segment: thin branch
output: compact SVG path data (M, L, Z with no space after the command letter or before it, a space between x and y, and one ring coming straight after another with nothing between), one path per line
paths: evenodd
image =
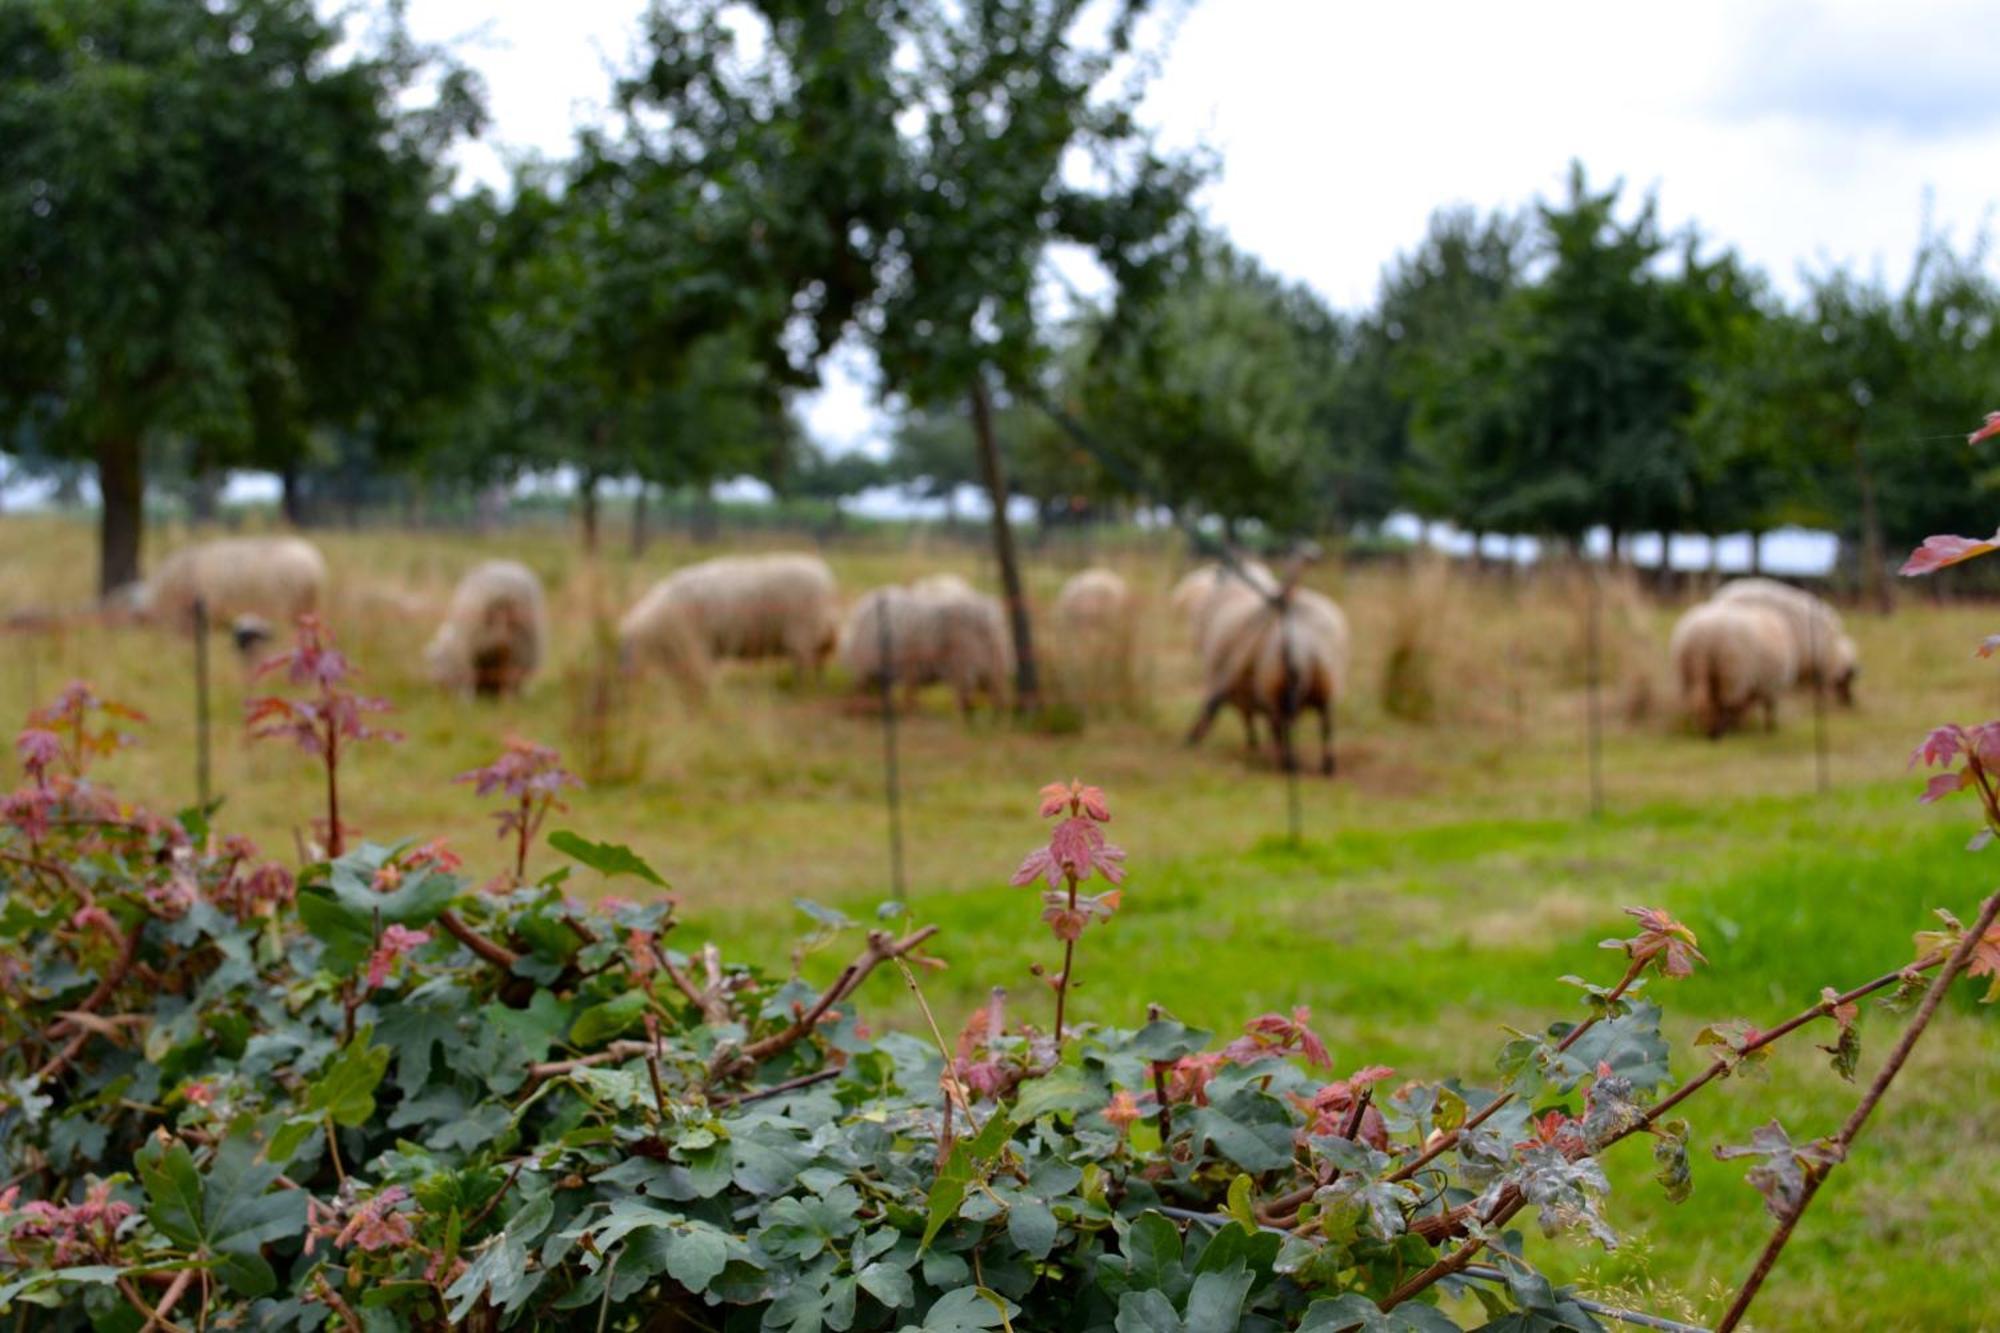
M143 919L125 935L117 958L82 1002L51 1025L48 1036L52 1040L68 1027L78 1029L63 1048L35 1074L37 1084L59 1075L80 1053L91 1035L89 1028L77 1020L77 1016L91 1014L108 1000L132 969L137 960L142 943L145 923Z
M188 1268L180 1271L163 1293L157 1307L148 1304L135 1288L123 1277L117 1278L117 1285L130 1304L147 1318L139 1333L149 1333L157 1328L168 1333L186 1333L185 1329L171 1320L168 1316L194 1279L197 1270Z
M453 911L445 910L439 914L436 922L473 953L505 972L510 973L519 957L514 951L476 931Z
M834 1006L850 996L881 963L907 955L937 933L939 927L932 925L920 928L899 940L892 940L885 932L870 931L865 948L847 965L810 1008L803 1011L789 1027L737 1049L719 1051L710 1064L709 1075L711 1081L757 1065L786 1050L810 1034Z
M1796 1226L1822 1184L1846 1154L1920 1040L1953 981L1963 972L2000 914L2000 891L1986 899L1976 923L1966 932L1931 985L1889 1057L1832 1142L1835 1157L1822 1169L1808 1172L1803 1190L1782 1220L1715 1332L1733 1333L1780 1257Z
M1629 1136L1649 1129L1671 1110L1716 1079L1727 1075L1744 1057L1770 1045L1816 1019L1830 1016L1836 1008L1856 1001L1939 965L1944 959L1943 953L1934 953L1906 967L1888 972L1841 994L1824 999L1721 1056L1634 1122L1597 1145L1598 1153ZM1444 1278L1462 1271L1481 1250L1485 1242L1474 1239L1396 1289L1382 1304L1384 1311L1414 1296ZM1484 1221L1488 1229L1504 1224L1526 1204L1518 1189L1509 1186L1503 1189ZM1450 1219L1438 1238L1462 1232L1471 1220L1471 1210L1465 1207L1437 1217Z
M1410 1162L1389 1177L1393 1183L1408 1180L1429 1163L1456 1146L1464 1134L1478 1127L1514 1100L1514 1093L1502 1093L1457 1128L1442 1136ZM1623 977L1606 996L1603 1010L1590 1016L1567 1033L1555 1047L1557 1053L1566 1052L1586 1033L1594 1027L1611 1005L1622 997L1643 971L1648 960L1634 957Z

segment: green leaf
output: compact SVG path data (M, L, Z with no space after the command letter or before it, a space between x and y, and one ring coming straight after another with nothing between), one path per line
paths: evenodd
M309 933L323 943L322 963L330 972L344 976L353 973L374 950L375 934L371 917L351 909L326 890L315 887L300 890L295 903L299 917Z
M971 1333L1003 1327L1020 1308L986 1287L964 1287L947 1293L932 1306L921 1327L927 1333Z
M1223 1272L1206 1272L1196 1278L1188 1297L1184 1324L1186 1333L1236 1333L1243 1311L1243 1306L1256 1276L1241 1265Z
M1061 1066L1047 1075L1027 1083L1010 1112L1011 1118L1021 1125L1031 1124L1045 1114L1056 1113L1073 1115L1104 1105L1105 1090L1074 1066Z
M590 868L608 877L630 874L662 889L670 888L669 884L641 858L629 848L621 844L592 842L571 831L561 830L549 834L548 842L551 847Z
M1244 1230L1255 1233L1258 1226L1253 1207L1253 1183L1249 1175L1239 1174L1231 1181L1227 1194L1226 1213L1242 1226Z
M1028 1195L1016 1193L1009 1200L1007 1223L1009 1237L1027 1256L1039 1260L1045 1258L1053 1247L1059 1231L1056 1217L1045 1202Z
M1171 1301L1159 1290L1149 1289L1126 1292L1121 1296L1114 1325L1116 1333L1186 1333L1185 1326Z
M902 1309L914 1300L914 1284L907 1270L888 1262L876 1261L865 1266L856 1275L859 1287L891 1310Z
M601 1045L625 1032L641 1019L649 1003L647 995L641 990L632 990L583 1011L578 1017L569 1034L571 1044L580 1048L589 1048Z
M372 1029L364 1027L328 1064L319 1077L308 1086L304 1110L286 1120L272 1137L268 1151L272 1162L288 1163L312 1133L329 1118L337 1125L354 1129L366 1125L373 1118L376 1106L373 1094L384 1078L392 1052L389 1047L371 1045Z
M726 1236L712 1225L701 1222L691 1222L671 1231L667 1254L667 1271L674 1280L691 1292L702 1293L727 1266L729 1248Z
M1156 1019L1148 1023L1125 1042L1119 1049L1120 1053L1152 1062L1169 1062L1200 1050L1206 1046L1212 1037L1210 1032L1165 1019Z
M271 1190L281 1173L279 1166L257 1159L261 1145L240 1125L217 1146L215 1157L205 1180L184 1144L151 1141L137 1154L136 1163L149 1200L148 1217L162 1234L199 1257L215 1258L220 1279L239 1295L256 1298L276 1290L277 1276L259 1252L263 1244L300 1233L306 1222L306 1197L301 1190Z
M1203 1140L1244 1171L1254 1173L1281 1169L1290 1165L1293 1158L1290 1129L1288 1124L1247 1125L1223 1112L1218 1106L1195 1109L1191 1123Z

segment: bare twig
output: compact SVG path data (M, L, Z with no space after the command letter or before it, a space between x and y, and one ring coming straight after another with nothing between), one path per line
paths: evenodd
M56 1077L80 1054L91 1034L89 1027L78 1021L79 1016L91 1014L108 1000L136 963L142 943L145 924L143 920L124 935L117 958L82 1002L51 1025L48 1036L52 1040L68 1029L75 1029L74 1036L34 1075L37 1083Z
M149 1305L134 1287L122 1276L117 1281L117 1285L130 1304L147 1318L139 1333L149 1333L157 1328L168 1333L186 1333L185 1328L169 1319L170 1312L184 1294L196 1275L194 1268L180 1270L162 1294L158 1306Z
M475 930L453 911L447 909L437 916L438 924L472 952L501 970L510 974L519 956L512 950Z
M1748 1278L1717 1327L1717 1333L1732 1333L1757 1295L1824 1180L1842 1160L1895 1079L1928 1026L1951 984L1964 970L2000 914L2000 891L1986 899L1978 918L1947 959L1885 1063L1832 1141L1833 1159L1822 1169L1808 1172L1803 1189L1774 1232Z
M901 939L892 939L886 932L870 931L865 948L847 965L810 1008L805 1009L789 1027L737 1049L719 1051L710 1063L709 1076L712 1081L757 1065L786 1050L810 1034L833 1007L851 995L880 963L906 956L938 932L935 925L922 927Z

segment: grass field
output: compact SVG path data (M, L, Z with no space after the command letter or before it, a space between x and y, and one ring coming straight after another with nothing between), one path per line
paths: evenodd
M1596 941L1625 932L1624 904L1661 905L1696 927L1713 968L1664 992L1680 1075L1696 1067L1686 1040L1704 1023L1737 1015L1763 1025L1905 960L1933 905L1968 912L1991 879L1965 847L1970 807L1919 808L1904 758L1932 722L1980 720L2000 708L2000 673L1970 655L1998 612L1910 602L1892 619L1849 613L1865 666L1859 708L1828 719L1830 794L1816 795L1810 704L1792 700L1779 731L1708 743L1678 729L1647 670L1674 612L1613 597L1607 605L1606 813L1590 818L1584 761L1583 602L1576 591L1544 583L1323 568L1315 580L1343 601L1356 625L1355 691L1341 706L1341 778L1300 783L1303 844L1286 842L1286 785L1226 722L1197 752L1178 743L1197 696L1192 663L1164 606L1178 553L1135 547L1106 552L1148 599L1138 699L1062 736L958 719L941 695L901 726L909 873L917 917L944 925L932 1002L951 1026L997 983L1040 1005L1027 964L1057 962L1030 895L1005 879L1039 834L1033 792L1044 781L1077 774L1109 790L1132 873L1123 913L1081 946L1075 1007L1088 1017L1131 1024L1151 1001L1219 1030L1268 1009L1309 1003L1342 1068L1386 1062L1408 1076L1487 1075L1505 1025L1538 1026L1573 1006L1565 972L1610 980L1619 967ZM574 750L574 681L589 661L593 602L614 612L649 581L697 553L673 544L589 569L564 534L422 535L317 534L337 574L329 616L371 688L395 701L408 743L361 752L347 783L347 818L379 841L447 833L476 869L502 862L481 804L449 777L485 760L512 732ZM636 848L675 882L688 943L709 937L781 967L800 922L798 896L863 912L887 894L880 728L840 685L793 687L780 670L734 669L698 709L656 681L612 728L631 775L580 792L564 825ZM2000 1200L2000 1026L1969 987L1938 1026L1804 1226L1758 1308L1763 1329L2000 1329L1981 1217ZM1677 1209L1659 1197L1642 1144L1614 1149L1612 1218L1629 1237L1618 1254L1540 1246L1550 1267L1633 1304L1695 1320L1714 1317L1769 1230L1757 1195L1707 1152L1776 1114L1798 1138L1832 1131L1856 1096L1806 1043L1778 1050L1768 1082L1728 1081L1694 1101L1696 1194ZM145 629L78 624L0 639L0 719L79 675L150 713L140 744L106 766L114 785L149 804L185 805L194 793L189 645ZM525 700L493 708L441 697L420 679L419 652L454 578L478 558L502 552L526 560L548 580L557 612L555 666ZM314 775L293 749L247 742L235 721L247 686L218 640L215 769L226 824L282 853L315 809ZM51 518L0 519L0 613L83 604L93 566L88 528ZM847 592L939 567L992 582L969 549L901 543L828 552ZM1389 718L1379 704L1389 643L1403 638L1430 667L1437 715L1423 725ZM1044 604L1081 552L1036 560L1031 585ZM1890 1015L1864 1016L1864 1079L1893 1037ZM912 1017L900 989L878 979L868 1000L894 1022ZM1645 683L1655 704L1643 717L1626 713Z

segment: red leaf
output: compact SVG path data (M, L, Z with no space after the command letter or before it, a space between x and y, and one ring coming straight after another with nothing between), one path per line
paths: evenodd
M1969 434L1967 441L1968 445L1974 445L2000 434L2000 412L1988 412L1981 427Z
M1920 575L1975 558L2000 548L2000 533L1994 538L1981 540L1949 535L1935 535L1927 538L1919 548L1911 554L1899 571L1902 576Z

